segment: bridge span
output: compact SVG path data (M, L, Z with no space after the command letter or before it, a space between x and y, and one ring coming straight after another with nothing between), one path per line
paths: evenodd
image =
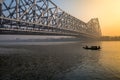
M51 0L0 0L0 34L15 34L32 35L57 35L74 36L81 37L81 36L93 38L99 38L101 35L101 31L99 23L98 18L94 18L92 19L87 23L84 22L78 19L73 16L72 16L61 9Z

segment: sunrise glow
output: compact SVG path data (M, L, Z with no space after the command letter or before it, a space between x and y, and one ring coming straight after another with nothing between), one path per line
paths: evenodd
M91 18L98 17L99 19L102 31L102 34L105 36L120 36L120 0L54 0L58 5L59 6L64 10L74 16L86 22L88 22Z

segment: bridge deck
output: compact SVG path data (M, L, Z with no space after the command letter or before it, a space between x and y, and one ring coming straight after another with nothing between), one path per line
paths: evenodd
M14 29L10 29L4 28L0 28L0 34L15 34L28 35L55 35L64 36L62 35L67 36L77 36L79 34L72 34L68 33L54 32L44 31L32 30L28 30Z

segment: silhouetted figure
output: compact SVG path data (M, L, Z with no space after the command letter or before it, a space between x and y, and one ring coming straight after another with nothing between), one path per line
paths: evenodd
M87 44L85 48L88 48Z
M102 47L98 46L98 50L99 49Z

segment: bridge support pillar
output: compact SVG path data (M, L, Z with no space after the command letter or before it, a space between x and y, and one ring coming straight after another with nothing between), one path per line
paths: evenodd
M34 0L34 4L33 11L33 24L34 22L33 27L33 31L36 26L35 24L36 20L36 0Z
M0 17L2 16L2 3L0 3ZM2 27L2 22L1 17L0 20L0 27Z

